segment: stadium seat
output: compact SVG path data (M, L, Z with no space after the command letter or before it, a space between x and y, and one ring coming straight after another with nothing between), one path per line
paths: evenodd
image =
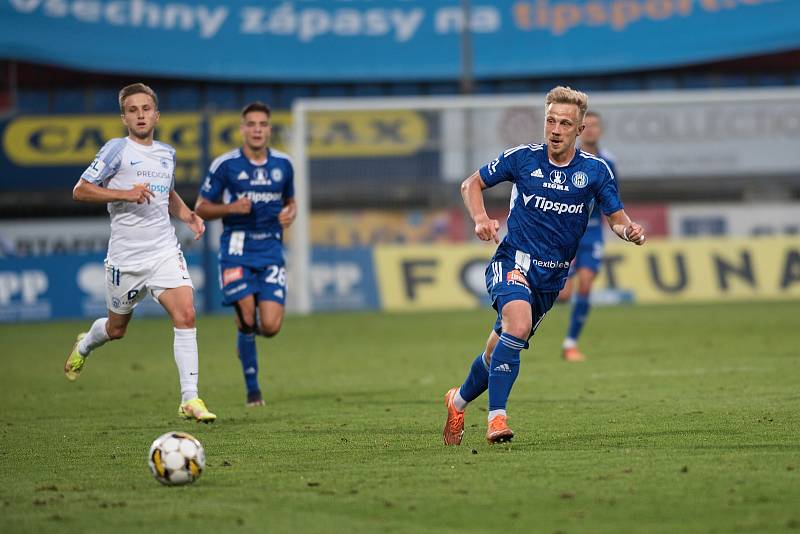
M205 87L205 104L207 108L222 110L234 110L241 108L241 101L238 89L236 86L229 84L211 84Z
M694 89L702 89L714 87L712 74L706 73L689 73L682 76L681 85L683 88Z
M293 101L298 98L309 97L313 96L314 92L312 86L308 85L288 85L282 87L279 98L280 104L278 107L285 109L291 108Z
M653 74L645 75L643 83L645 89L652 90L676 90L679 86L679 80L675 75L669 74Z
M432 83L426 84L427 94L434 95L454 95L459 93L459 88L458 83L454 82L434 82Z
M17 104L18 110L22 113L48 113L51 111L50 106L50 94L49 90L35 89L28 89L20 88L17 94Z
M91 89L90 98L90 111L96 113L111 113L119 111L119 105L118 100L119 88L105 87L96 87Z
M778 86L778 87L787 85L788 83L787 77L781 74L767 73L762 74L757 74L754 78L755 85L761 87L773 87Z
M317 86L317 96L322 97L340 97L349 96L350 92L347 86L339 84L326 84Z
M199 109L201 105L201 96L197 87L193 85L178 85L167 88L169 89L161 93L167 97L161 99L165 101L161 108L173 111L195 111Z
M498 93L495 83L487 81L479 81L474 83L474 94L494 94Z
M560 85L569 85L569 82L561 78L545 78L541 79L533 80L533 88L534 92L545 93L549 91L553 88Z
M607 89L607 83L602 77L587 77L585 78L577 78L569 82L570 86L585 92L592 92L603 91Z
M496 84L496 89L498 93L529 93L534 92L535 83L531 80L514 80L512 81L502 81Z
M383 87L379 84L369 83L371 84L356 84L354 87L354 95L360 97L385 96L386 92Z
M266 104L272 108L277 108L278 97L276 89L272 86L268 85L248 85L243 88L242 94L243 100L242 106L254 101L260 101Z
M53 92L53 110L59 113L83 113L89 111L87 91L81 88L69 88L67 89L58 89Z
M391 83L388 88L388 92L390 95L401 96L417 96L423 94L422 85L418 83Z
M608 89L612 91L635 91L642 90L644 86L641 79L638 76L632 75L626 76L617 76L613 77L608 80Z

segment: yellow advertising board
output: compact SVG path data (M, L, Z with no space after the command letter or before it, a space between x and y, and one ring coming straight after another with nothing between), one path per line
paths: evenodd
M779 237L694 239L690 240L652 240L641 248L617 240L607 244L605 261L595 285L597 290L615 290L632 294L636 303L675 303L738 300L773 299L800 299L800 236ZM450 309L476 307L487 301L483 273L495 247L490 245L475 245L399 246L375 246L375 264L383 308L389 310Z
M657 303L766 299L800 299L800 236L778 237L734 238L710 238L675 240L653 240L643 247L635 247L619 241L608 243L602 272L596 282L596 287L629 290L638 302Z
M9 120L2 132L3 151L11 164L21 167L64 167L88 165L102 145L111 138L127 136L127 132L118 114L67 114L63 115L20 115ZM356 112L320 112L309 115L309 154L311 158L363 158L409 156L420 150L428 140L429 133L427 123L420 113L407 110L377 110ZM164 112L159 122L156 137L176 149L178 164L176 171L178 181L200 181L206 171L202 168L205 114ZM241 145L239 112L233 111L208 115L208 155L211 159ZM283 111L272 115L273 132L272 147L289 152L291 113Z
M104 143L112 138L127 136L127 130L122 123L119 115L83 115L68 115L36 116L20 116L10 121L3 133L3 149L10 162L21 167L55 167L88 166ZM175 170L177 182L199 181L205 172L201 167L201 130L200 115L196 113L170 113L161 117L158 125L157 138L175 147L178 165Z
M308 153L311 158L327 158L397 156L413 155L425 145L429 135L426 122L418 112L407 110L376 110L372 111L315 112L308 115ZM210 120L211 146L212 154L218 155L241 145L239 130L241 115L237 112L215 114ZM272 145L279 150L289 152L292 115L288 112L274 112L271 117L272 131Z

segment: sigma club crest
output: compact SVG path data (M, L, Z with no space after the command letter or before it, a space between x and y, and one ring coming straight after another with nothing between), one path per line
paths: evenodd
M576 171L571 177L571 182L575 187L580 188L584 188L588 183L588 175L581 171Z

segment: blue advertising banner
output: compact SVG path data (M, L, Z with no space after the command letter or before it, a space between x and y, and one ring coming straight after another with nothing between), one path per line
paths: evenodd
M0 259L0 322L14 322L106 316L104 253L89 253ZM206 285L200 254L185 254L195 289L195 305L198 310L204 309L205 289ZM137 316L165 313L159 304L148 296L140 302L135 311Z
M372 249L365 247L343 248L325 247L312 247L311 285L312 307L316 311L361 310L380 308L373 258Z
M243 0L212 1L208 0L157 1L153 0L0 0L0 57L98 71L228 80L344 80L453 79L460 74L461 29L467 27L472 35L474 74L479 78L500 76L582 74L658 68L781 51L800 47L800 2L793 0L519 0L472 1L468 17L461 11L460 0L423 1L353 0L288 2Z
M78 253L23 257L0 257L0 323L98 317L106 315L104 253ZM311 289L314 311L326 311L379 309L380 305L371 247L341 249L315 246L312 250ZM198 311L229 312L221 303L221 293L218 283L218 268L216 260L208 263L206 276L202 252L185 253L195 290L195 306ZM160 305L148 296L137 305L136 316L165 314Z

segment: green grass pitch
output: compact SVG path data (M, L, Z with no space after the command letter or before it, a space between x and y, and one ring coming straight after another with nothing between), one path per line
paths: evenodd
M288 318L278 338L258 341L266 408L246 408L231 317L201 317L198 323L201 360L201 394L220 419L215 425L201 426L177 419L178 383L172 352L172 329L166 319L135 319L125 340L107 345L94 353L77 383L67 383L60 369L77 332L88 327L90 321L0 326L0 532L79 532L564 532L791 532L800 530L800 302L594 308L581 343L591 360L577 365L560 361L560 343L567 321L567 308L556 306L523 356L521 372L509 404L509 422L517 435L510 445L489 446L485 441L486 396L467 410L467 432L461 447L446 448L441 442L444 391L462 381L469 364L481 348L494 318L489 312L410 314L339 314ZM163 487L150 476L145 458L152 439L173 428L191 432L205 445L208 466L200 481L189 487Z

